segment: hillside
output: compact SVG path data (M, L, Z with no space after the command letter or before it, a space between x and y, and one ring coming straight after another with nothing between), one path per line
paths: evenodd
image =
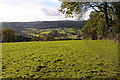
M2 77L5 78L29 78L70 78L73 80L72 78L76 79L79 78L87 78L85 79L94 78L113 78L118 75L118 71L117 67L118 63L118 56L117 58L118 51L117 46L118 44L111 41L101 40L76 40L73 40L69 41L60 41L32 42L9 43L2 43L2 50L3 48L2 60L3 64L2 65Z
M76 28L74 27L81 28L85 23L85 21L37 21L35 22L2 22L2 27L5 28L12 28L17 32L24 30L25 28L29 28L44 29L49 29L53 28L51 29L56 28Z

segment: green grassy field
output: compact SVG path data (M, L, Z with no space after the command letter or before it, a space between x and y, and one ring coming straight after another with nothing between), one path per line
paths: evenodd
M5 78L19 78L17 77L26 78L110 78L114 77L119 74L118 73L117 64L118 66L118 44L114 42L106 40L72 40L68 41L56 41L30 42L2 43L2 47L3 51L2 58L3 63L2 66L2 77Z

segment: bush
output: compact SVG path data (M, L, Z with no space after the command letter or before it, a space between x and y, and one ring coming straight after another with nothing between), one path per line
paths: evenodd
M15 40L15 34L12 28L6 28L2 29L2 41L5 42L14 42Z
M55 40L53 36L49 34L43 37L44 42L45 41L50 41Z

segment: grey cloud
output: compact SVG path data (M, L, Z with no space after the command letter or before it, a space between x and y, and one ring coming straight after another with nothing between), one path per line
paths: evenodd
M54 10L48 8L44 8L43 6L42 11L43 13L48 16L63 16Z

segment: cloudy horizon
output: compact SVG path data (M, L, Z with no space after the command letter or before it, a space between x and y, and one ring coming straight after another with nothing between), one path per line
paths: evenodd
M74 20L77 18L65 18L65 15L61 13L58 12L59 7L60 9L60 4L59 0L50 0L46 1L40 0L28 0L30 1L26 0L0 0L0 5L1 5L0 9L1 13L0 14L0 22L24 22L39 21L51 21L66 20ZM88 19L89 16L88 15L83 19Z

